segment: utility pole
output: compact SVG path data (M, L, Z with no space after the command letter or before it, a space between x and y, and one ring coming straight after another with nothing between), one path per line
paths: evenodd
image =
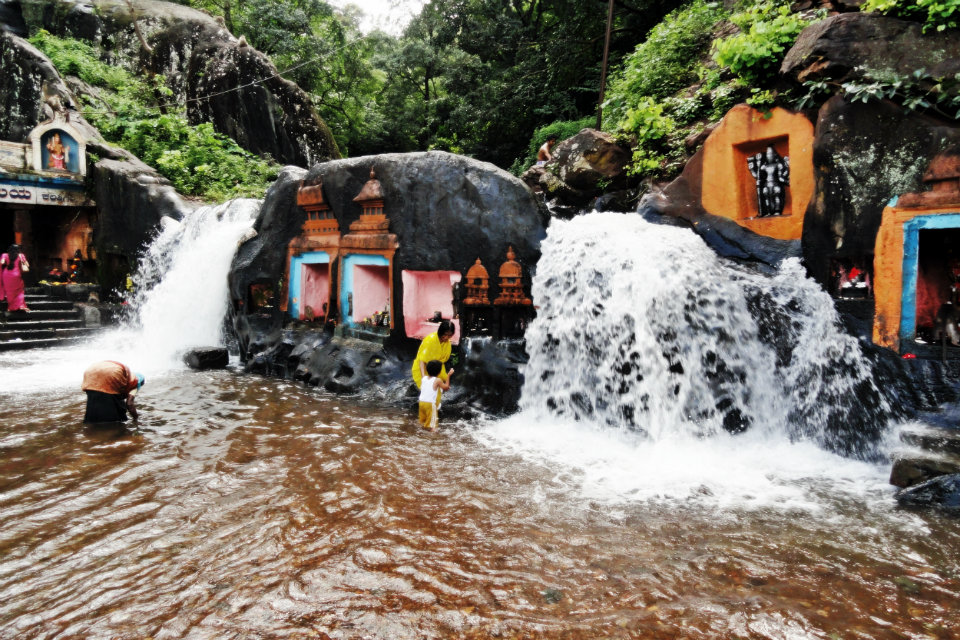
M597 114L597 124L596 129L601 131L602 123L602 106L604 98L609 53L610 39L612 27L614 4L614 0L609 0L609 4L602 67L602 72Z

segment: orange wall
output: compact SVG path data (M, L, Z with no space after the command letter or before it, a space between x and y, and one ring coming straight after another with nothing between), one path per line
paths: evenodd
M906 207L888 206L883 210L880 227L875 244L874 271L874 284L875 310L873 328L873 340L875 344L899 351L900 328L902 316L904 244L904 224L919 216L925 216L949 214L957 215L958 206L942 207Z
M769 117L747 105L741 104L730 110L716 130L706 139L703 152L702 205L709 213L735 220L739 224L759 234L777 239L792 240L801 239L803 218L814 190L813 161L813 124L803 115L776 108L768 113ZM781 156L788 156L790 160L790 179L783 215L757 218L756 183L747 166L747 157L764 149L771 144Z

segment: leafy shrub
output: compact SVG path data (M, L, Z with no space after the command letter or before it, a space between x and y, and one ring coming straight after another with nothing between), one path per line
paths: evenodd
M899 104L909 111L924 111L934 113L947 119L960 120L960 74L953 76L932 76L923 69L918 69L909 74L901 74L894 71L864 70L863 79L838 83L826 81L809 81L804 83L805 94L800 97L797 104L798 108L806 108L824 100L835 91L841 92L847 101L867 103L871 101L890 100Z
M557 135L558 142L574 136L583 129L596 126L596 118L591 116L576 120L556 121L535 130L528 146L527 153L513 162L510 171L516 175L520 175L536 162L537 152L550 135Z
M864 11L877 12L905 19L923 21L925 33L930 30L942 31L957 28L960 23L960 0L867 0L860 9Z
M75 75L88 84L99 89L98 95L80 95L84 117L99 130L106 140L131 152L168 179L179 192L214 200L243 196L262 196L269 182L276 177L279 166L245 151L231 138L215 132L211 124L189 125L182 107L168 107L168 113L161 113L157 102L172 95L159 75L146 82L123 69L100 62L92 45L76 40L58 38L41 29L29 41L47 55L62 75Z
M789 6L761 3L746 12L732 17L731 21L740 26L745 32L714 42L714 59L720 66L728 69L735 75L751 85L764 84L775 75L786 52L793 44L800 33L810 22L804 18L791 12Z
M636 137L636 142L633 154L633 161L628 171L632 175L640 175L657 172L666 159L668 150L668 142L676 127L674 120L664 113L664 106L651 98L645 96L634 107L630 108L621 124L621 130Z
M612 75L603 111L609 115L610 124L621 122L630 107L641 97L664 98L673 94L696 79L698 68L698 57L705 53L709 45L712 26L726 15L720 3L697 0L689 6L672 12L659 24L652 29L644 42L637 46L634 52L625 58L622 69Z

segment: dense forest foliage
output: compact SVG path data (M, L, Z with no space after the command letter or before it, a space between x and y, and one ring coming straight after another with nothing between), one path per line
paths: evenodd
M222 16L228 29L271 57L281 70L303 64L288 75L313 96L321 117L329 124L343 153L353 155L390 151L441 149L463 153L507 167L523 156L535 129L557 121L575 121L596 114L608 5L608 0L431 0L396 39L381 32L361 35L356 15L338 11L322 0L186 0L188 4ZM614 66L670 11L682 5L682 1L616 0L610 59Z
M563 139L596 122L609 0L430 0L397 38L379 31L361 34L357 8L337 9L323 0L178 0L222 18L226 28L269 56L283 75L307 91L345 156L438 149L469 155L520 173L534 162L536 148L552 133ZM763 110L778 104L803 109L839 89L855 99L897 98L909 108L936 108L950 115L960 107L958 91L931 93L939 79L883 77L866 84L836 87L814 82L799 88L785 85L777 73L782 59L805 26L826 16L825 10L794 11L788 0L741 0L736 3L701 0L614 0L608 83L603 108L603 127L633 148L632 175L667 179L681 169L690 150L684 143L741 101ZM89 115L108 140L124 146L161 171L183 192L210 198L260 192L278 167L250 155L206 125L189 126L182 111L169 110L158 118L155 104L163 100L162 78L139 79L97 63L97 53L86 43L58 39L42 32L31 38L63 72L77 75L101 90L96 100L85 100ZM863 9L918 20L928 29L955 28L960 0L893 2L889 0L867 0Z

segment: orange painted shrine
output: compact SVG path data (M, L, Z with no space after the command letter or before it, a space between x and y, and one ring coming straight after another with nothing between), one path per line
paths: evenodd
M814 192L813 155L814 125L802 115L779 108L764 113L742 104L730 110L719 126L706 140L703 150L702 205L708 213L732 219L742 226L764 236L786 240L801 239L804 215ZM789 178L782 215L758 217L759 210L756 181L748 166L748 158L765 150L769 146L773 147L780 156L789 159Z
M384 211L384 199L380 182L371 166L370 177L353 201L361 205L361 216L350 225L350 232L342 237L340 243L339 271L341 282L341 319L344 324L358 323L377 314L387 313L387 324L391 330L395 325L393 285L393 257L399 245L396 235L389 232L389 221Z
M310 185L302 183L297 193L297 205L306 211L307 218L302 226L302 233L288 244L284 285L281 294L280 308L286 312L292 305L299 319L327 318L333 306L333 294L331 267L338 255L340 243L339 225L324 197L322 181L318 178ZM322 256L323 260L310 260L309 256ZM288 289L292 286L298 287L291 294ZM300 272L290 272L297 268Z
M522 286L522 269L520 263L515 260L516 256L511 245L507 253L507 261L502 264L499 272L500 286L500 294L493 303L497 305L532 305L531 299L525 296Z
M918 331L931 326L939 306L945 302L958 303L956 285L960 269L960 251L954 252L960 238L960 156L955 151L941 154L932 161L922 180L931 187L931 191L904 194L892 201L882 212L881 225L876 238L874 260L874 286L875 304L873 339L876 344L898 351L907 349L903 341L915 339Z

